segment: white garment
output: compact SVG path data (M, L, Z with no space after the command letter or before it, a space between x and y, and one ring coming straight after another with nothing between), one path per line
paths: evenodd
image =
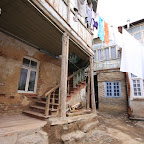
M144 78L143 75L143 70L142 70L144 66L143 67L142 62L144 65L144 61L142 57L144 56L142 53L142 47L140 43L123 28L123 44L122 51L121 66L120 71L125 72L129 72L141 78Z
M108 25L109 29L109 39L110 41L114 41L114 33L113 26Z
M118 28L116 27L113 28L114 38L115 44L122 48L123 46L123 36L119 31L118 33Z
M94 22L92 20L91 28L92 26L93 33L93 35L94 33L93 38L98 38L99 26L98 26L97 30L94 26L94 31L93 28ZM92 19L93 18L95 22L99 23L99 15L97 14L93 11L92 15Z
M78 9L78 13L83 17L85 18L86 16L86 0L77 0Z

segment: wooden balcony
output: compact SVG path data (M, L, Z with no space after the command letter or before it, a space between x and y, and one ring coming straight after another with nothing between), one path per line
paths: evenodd
M50 14L53 18L51 19L55 21L54 22L64 30L66 29L67 30L81 43L85 46L88 46L90 50L91 48L92 50L92 39L93 35L91 31L87 28L85 22L85 18L79 17L78 21L76 23L73 19L75 15L74 14L73 7L74 7L71 2L73 0L70 0L69 5L63 0L31 0L30 2L34 3L38 8L44 12L44 13L49 15Z

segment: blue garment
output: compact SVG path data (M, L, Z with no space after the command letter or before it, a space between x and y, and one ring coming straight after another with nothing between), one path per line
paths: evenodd
M98 36L103 42L104 40L104 23L102 18L100 16L99 18L99 29Z

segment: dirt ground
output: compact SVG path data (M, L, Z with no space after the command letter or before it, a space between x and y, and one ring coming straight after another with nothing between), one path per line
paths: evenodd
M144 144L144 121L139 121L129 120L127 114L112 114L102 113L98 113L98 117L99 123L98 127L88 133L85 139L81 144Z

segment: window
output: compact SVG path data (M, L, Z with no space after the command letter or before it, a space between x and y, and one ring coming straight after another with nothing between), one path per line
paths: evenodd
M96 54L96 51L94 51L94 60L95 62L97 58Z
M144 80L140 78L133 74L131 74L131 79L132 89L133 97L136 98L143 98L144 96Z
M134 34L134 37L137 39L141 39L141 32Z
M133 80L133 84L134 92L134 96L141 96L141 91L140 80Z
M18 92L31 93L35 93L36 91L36 87L38 74L39 62L31 58L29 58L25 57L24 59L23 57L23 65L21 69L20 77L18 87Z
M144 25L138 25L140 26L133 27L128 30L140 43L144 43Z
M102 54L102 50L98 50L98 60L101 61L103 60Z
M99 45L100 44L95 44L94 47L95 54L94 57L94 61L108 61L114 59L120 58L121 51L120 51L118 46L114 45L109 46L105 45L103 49L101 44ZM101 46L100 48L98 47Z
M105 96L107 97L111 97L116 98L121 97L121 83L118 81L114 81L112 82L105 82Z
M116 58L116 48L117 47L113 46L111 48L111 58L114 59Z
M109 48L105 48L104 51L105 56L105 60L109 60Z

